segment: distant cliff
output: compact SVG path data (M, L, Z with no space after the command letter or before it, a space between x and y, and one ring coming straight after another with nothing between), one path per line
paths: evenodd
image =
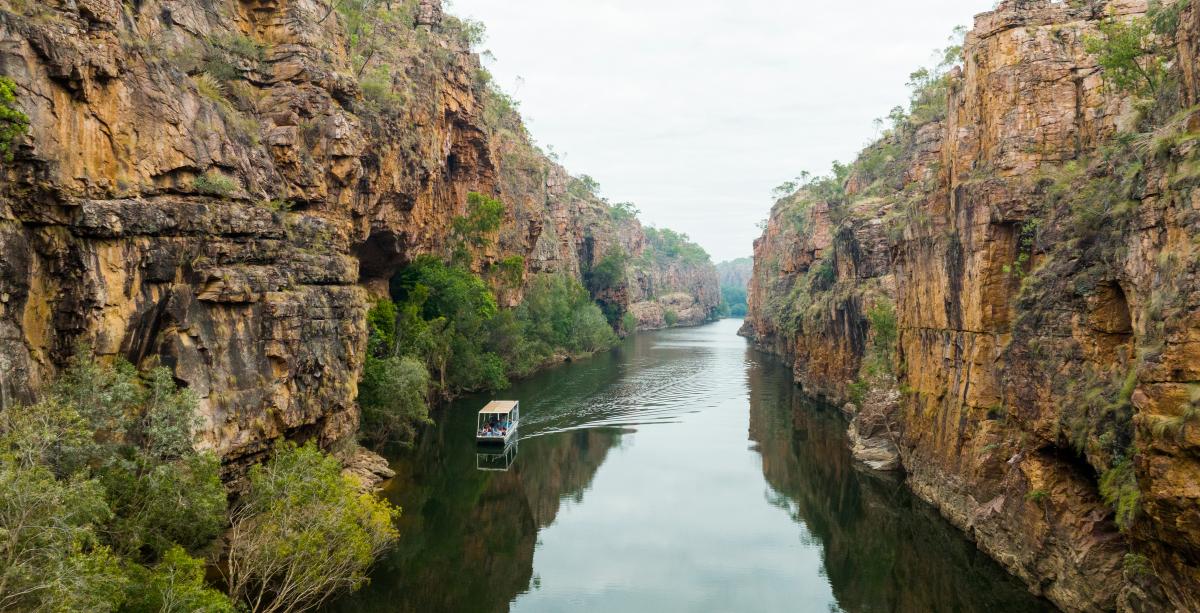
M718 276L722 294L721 315L729 317L744 317L748 314L747 294L753 271L753 258L739 258L734 260L717 263Z
M892 116L894 127L850 164L778 201L757 243L745 335L794 363L795 380L811 393L847 407L857 456L876 467L902 466L910 486L1036 592L1068 611L1200 611L1200 420L1196 349L1200 331L1198 167L1200 3L1187 1L1148 8L1144 1L1066 2L1008 0L977 18L961 49L950 50L955 67L920 74L911 107Z
M103 356L123 355L140 366L161 362L200 397L206 442L221 453L230 472L256 459L278 438L314 438L327 445L352 435L357 423L356 388L367 342L367 301L386 294L391 277L421 253L448 257L455 246L455 220L465 214L471 191L498 198L506 205L500 229L470 260L507 307L519 304L526 282L537 272L563 272L585 282L607 253L619 250L633 263L648 253L646 233L637 220L602 201L588 182L572 177L533 145L511 99L494 89L471 46L479 40L478 26L444 14L438 0L410 0L377 6L300 0L153 0L123 4L113 0L0 2L0 73L15 82L14 110L28 118L28 133L11 139L13 156L0 169L0 411L32 399L82 342ZM688 268L652 259L619 273L636 280L630 291L594 292L618 320L632 305L668 291L685 293L705 317L715 302L704 265Z

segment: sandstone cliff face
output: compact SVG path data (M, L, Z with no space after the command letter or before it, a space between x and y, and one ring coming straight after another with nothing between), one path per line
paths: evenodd
M778 204L757 247L746 332L762 346L793 360L796 379L807 390L835 401L859 400L855 428L884 421L914 490L975 539L980 548L1065 610L1200 610L1200 470L1194 390L1197 322L1196 198L1191 105L1196 102L1197 4L1185 5L1175 39L1179 57L1173 69L1181 86L1159 96L1157 110L1135 109L1133 100L1104 88L1102 74L1083 46L1104 15L1131 16L1147 10L1141 2L1058 3L1012 0L977 18L963 48L963 66L950 74L946 117L898 137L902 181L888 189L869 188L860 163L844 183L848 201L831 207L805 193ZM869 310L894 303L898 335L889 373L869 373L877 332ZM1101 489L1118 490L1120 519L1102 497ZM899 403L879 402L899 392Z
M632 268L629 298L629 311L638 319L638 329L657 329L665 327L698 325L713 320L721 300L719 282L715 266L708 261L691 261L677 257L663 257L649 248L643 258Z
M386 293L388 278L419 253L449 254L452 219L466 212L468 192L495 195L507 204L502 228L474 262L508 306L519 302L523 283L502 283L495 263L520 255L523 280L533 273L562 271L581 278L613 244L639 255L645 242L637 219L616 219L602 199L571 188L573 179L534 147L515 112L489 91L461 23L441 13L440 1L396 2L398 21L387 26L386 45L367 54L348 38L343 16L317 0L149 0L131 3L102 0L30 2L0 1L0 72L18 83L18 105L31 121L12 162L0 165L0 410L31 399L82 341L104 356L122 355L142 366L161 361L201 397L206 443L224 456L230 476L262 455L277 438L316 438L326 446L352 435L357 423L356 388L366 342L365 315L369 296Z

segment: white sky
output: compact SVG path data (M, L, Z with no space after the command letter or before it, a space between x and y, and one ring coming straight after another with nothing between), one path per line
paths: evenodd
M483 21L489 34L481 48L494 52L497 61L487 62L499 85L521 102L521 110L537 143L552 146L571 173L593 175L611 202L634 201L645 223L685 231L719 261L751 254L757 223L769 214L772 188L804 171L825 174L833 160L847 161L876 134L873 120L907 99L906 80L912 69L932 63L932 50L944 46L955 25L970 25L974 14L991 9L995 0L456 0L446 8L454 14Z

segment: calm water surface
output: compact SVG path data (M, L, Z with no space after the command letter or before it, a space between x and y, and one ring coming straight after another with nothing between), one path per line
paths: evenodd
M843 420L835 411L807 399L791 384L789 370L734 335L740 321L727 320L708 326L637 335L616 350L516 384L500 396L521 400L523 422L518 447L501 457L480 456L473 441L474 415L485 398L468 398L453 405L415 449L392 458L398 474L386 494L403 508L400 545L375 568L371 585L334 605L336 611L442 612L675 611L1023 612L1049 610L895 479L868 472L853 463L846 449Z

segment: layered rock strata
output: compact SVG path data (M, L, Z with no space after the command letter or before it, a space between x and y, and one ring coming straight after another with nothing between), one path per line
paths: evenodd
M1200 289L1195 237L1200 226L1194 168L1200 4L1185 2L1176 32L1166 35L1171 79L1149 100L1139 101L1104 84L1102 71L1085 49L1102 19L1133 19L1148 10L1144 2L1009 1L977 18L963 48L962 65L949 74L945 117L895 133L865 152L844 182L845 200L830 203L807 191L779 202L757 247L745 335L793 362L795 378L807 391L840 403L856 399L854 428L861 436L867 418L890 432L911 487L1032 589L1067 611L1200 611L1200 444L1195 371ZM877 181L866 164L880 150L897 170L896 182ZM882 357L888 368L875 368L890 308L897 340ZM874 406L871 399L895 394L899 402Z
M356 389L366 342L365 314L371 297L383 295L394 273L421 253L448 256L454 247L453 219L466 214L469 192L499 197L506 207L501 229L475 252L473 265L509 307L518 303L529 275L558 271L581 279L614 244L636 257L645 246L638 220L620 217L534 147L510 101L492 90L471 47L470 25L444 14L437 0L397 2L389 19L375 24L378 46L364 47L365 31L337 6L316 0L149 0L127 4L108 0L0 2L0 73L17 83L17 108L30 119L29 135L17 139L14 158L0 167L0 411L33 399L82 342L104 357L123 356L142 367L161 362L201 398L205 445L220 452L232 477L281 438L317 440L327 446L351 436L357 425ZM500 264L520 263L516 281ZM670 280L675 272L655 270L650 276ZM625 310L632 300L618 295L616 309Z

